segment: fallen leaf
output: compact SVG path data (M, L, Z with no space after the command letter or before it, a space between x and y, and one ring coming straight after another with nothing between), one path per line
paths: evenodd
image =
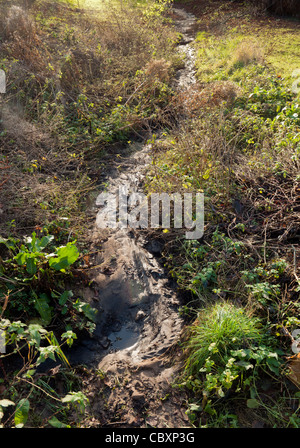
M260 407L260 406L259 402L255 399L248 399L247 402L247 407L251 409L255 409L259 407Z

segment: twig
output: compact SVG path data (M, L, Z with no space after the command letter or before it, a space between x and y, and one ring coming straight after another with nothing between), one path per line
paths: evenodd
M0 277L0 281L1 280L11 283L16 284L19 282L15 281L14 281L10 279L2 277Z
M299 278L297 274L297 263L296 254L296 250L294 246L295 245L292 245L293 253L293 257L294 271L294 275L298 283L300 284L300 282Z
M10 291L8 291L8 292L5 296L4 305L3 303L2 311L0 317L1 320L4 313L8 303Z
M264 263L266 266L266 249L267 235L267 231L268 223L267 221L264 231L264 242L263 246L264 250Z

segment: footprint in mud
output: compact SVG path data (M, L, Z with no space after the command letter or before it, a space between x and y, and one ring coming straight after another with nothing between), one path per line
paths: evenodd
M109 336L110 341L112 346L114 350L121 350L131 348L138 342L139 337L139 333L133 330L129 327L124 326L117 332L111 333Z

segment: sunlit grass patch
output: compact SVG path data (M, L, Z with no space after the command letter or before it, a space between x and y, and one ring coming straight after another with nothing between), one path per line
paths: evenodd
M281 23L275 26L268 22L263 25L257 25L255 23L245 23L238 27L229 29L225 34L216 34L204 32L199 33L196 40L197 44L196 47L198 51L196 65L198 69L198 75L202 82L211 79L225 79L234 76L235 69L240 69L252 63L269 66L267 67L283 77L290 79L294 71L300 68L300 54L299 50L300 40L300 27L293 23L284 25Z

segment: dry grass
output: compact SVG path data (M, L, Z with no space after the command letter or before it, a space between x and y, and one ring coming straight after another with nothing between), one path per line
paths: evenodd
M262 64L264 61L264 52L259 43L249 40L245 40L240 43L236 48L232 55L230 63L231 66L242 65L248 65L249 63L256 62Z
M154 80L152 79L157 79L161 82L168 82L170 79L170 68L171 64L165 60L164 59L156 60L155 59L148 62L147 63L145 67L145 74L148 79L149 77L149 81Z
M179 111L188 117L195 117L200 115L205 110L227 104L231 105L240 94L242 89L235 83L231 81L214 81L202 88L201 85L197 84L183 92L179 93L177 102Z
M12 6L8 11L7 17L5 21L5 31L4 36L7 40L13 38L17 34L21 38L25 40L29 43L31 43L34 41L36 33L36 27L34 22L25 10L19 6Z
M19 6L12 6L7 11L1 21L0 26L2 30L1 36L4 41L3 48L4 51L8 56L18 60L28 69L41 72L47 65L48 55L43 44L37 25L33 19L26 10Z
M93 186L86 175L79 159L71 157L65 150L58 151L57 142L47 131L44 127L26 120L21 108L8 104L4 104L1 109L1 125L0 132L4 131L1 141L0 185L1 193L1 205L0 224L3 234L13 229L5 228L9 222L14 221L13 226L22 232L37 225L43 225L61 217L70 216L73 228L80 229L85 217L80 213L84 199Z

